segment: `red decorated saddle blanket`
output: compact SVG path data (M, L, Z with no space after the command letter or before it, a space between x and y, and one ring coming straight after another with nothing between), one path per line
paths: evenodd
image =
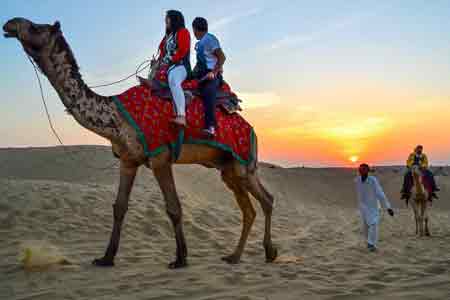
M157 96L146 86L141 85L133 87L121 94L112 98L122 114L137 132L139 140L143 146L147 156L151 157L157 155L163 151L171 150L175 160L183 144L202 144L218 148L229 153L242 164L249 165L255 158L255 141L253 128L239 113L229 114L217 107L216 111L217 129L214 139L205 138L202 132L204 125L204 110L202 100L196 95L186 108L186 116L187 126L183 131L172 126L170 120L176 117L172 102L166 101Z

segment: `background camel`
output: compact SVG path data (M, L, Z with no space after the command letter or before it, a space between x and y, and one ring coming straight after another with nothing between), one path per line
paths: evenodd
M428 225L428 206L430 202L429 200L430 198L426 189L422 181L423 176L419 166L413 166L411 170L413 178L414 183L413 188L413 200L411 204L414 212L416 227L416 234L422 235L430 236L430 233Z
M176 191L170 154L166 151L151 159L145 156L143 147L138 141L136 132L120 114L111 97L107 97L96 94L83 82L76 60L60 29L60 25L57 21L54 25L36 24L24 18L14 18L4 25L5 36L18 39L25 51L36 63L54 87L67 110L81 126L111 141L113 151L120 159L120 182L117 196L113 208L114 218L113 227L108 247L104 256L93 261L94 266L112 266L119 246L121 228L128 206L129 197L138 168L143 165L151 167L165 199L167 213L174 227L176 243L176 260L168 265L171 269L187 266L187 249L182 224L182 208ZM203 145L183 145L177 164L198 164L219 169L226 185L234 194L243 215L243 225L240 239L234 252L223 259L229 263L238 263L240 259L256 214L248 194L253 195L259 202L265 215L265 224L264 245L267 262L271 262L277 257L277 249L272 245L271 232L271 220L273 204L273 198L262 185L257 175L256 151L254 155L255 161L247 167L242 165L221 150Z

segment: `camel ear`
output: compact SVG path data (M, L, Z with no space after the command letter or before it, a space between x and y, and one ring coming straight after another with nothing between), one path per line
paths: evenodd
M53 30L56 31L60 31L60 23L61 22L57 21L53 24Z

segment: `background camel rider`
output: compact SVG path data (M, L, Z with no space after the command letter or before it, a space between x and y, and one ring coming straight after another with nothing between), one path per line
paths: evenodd
M363 227L363 232L367 241L368 250L372 252L376 250L378 238L378 227L380 220L380 216L379 203L381 203L382 207L386 208L390 216L394 216L394 212L391 207L390 203L376 177L369 175L370 168L368 164L361 164L359 168L359 176L355 177L355 182L357 194L362 225Z
M192 24L194 35L198 41L195 46L197 62L193 70L193 77L197 79L201 80L199 87L203 102L205 111L205 126L204 131L207 136L213 137L215 134L216 124L215 111L217 92L222 83L222 77L223 65L226 59L219 42L215 36L208 32L208 24L206 19L199 17L194 19Z
M185 109L186 101L182 87L182 83L191 71L190 60L190 33L185 27L185 23L184 18L181 12L174 10L168 10L165 18L166 26L166 33L159 46L160 54L159 59L164 64L168 64L168 81L172 96L174 100L177 115L173 122L181 126L186 126Z
M407 172L405 173L403 187L401 192L402 194L402 199L409 199L411 195L411 190L414 183L411 171L411 167L415 165L419 166L422 171L423 175L425 179L430 185L432 189L432 197L438 198L435 192L440 191L436 184L433 173L428 169L428 159L425 153L423 153L423 145L417 145L413 153L410 154L406 163L408 168Z

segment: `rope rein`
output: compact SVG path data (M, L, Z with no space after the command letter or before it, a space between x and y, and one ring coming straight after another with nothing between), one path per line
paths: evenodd
M48 106L44 94L42 84L39 74L38 70L43 73L36 65L27 53L27 57L34 69L35 74L37 79L40 91L40 94L46 116L52 133L55 137L66 153L68 153L71 159L76 162L79 163L75 157L73 150L71 153L67 148L67 147L63 142L60 136L55 128L54 123L49 112ZM111 86L125 81L135 76L137 77L139 73L150 67L152 61L148 60L145 60L138 66L135 72L128 76L122 79L110 83L93 86L87 86L90 88L95 88ZM116 160L114 163L106 167L101 168L88 165L85 164L86 168L95 170L102 171L110 170L117 166L118 162ZM76 152L81 152L80 150Z

